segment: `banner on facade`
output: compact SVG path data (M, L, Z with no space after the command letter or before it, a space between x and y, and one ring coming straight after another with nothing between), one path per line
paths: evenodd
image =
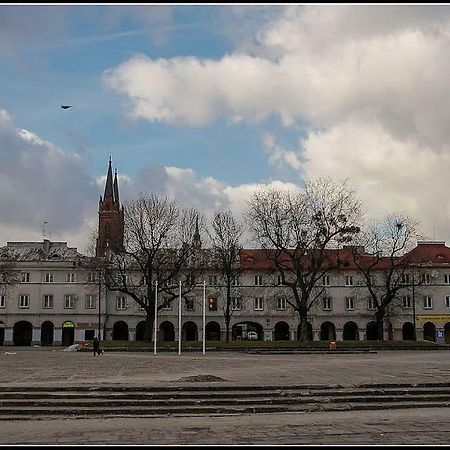
M426 320L433 321L431 320L440 321L450 321L450 315L421 315L417 316L418 321L419 320Z

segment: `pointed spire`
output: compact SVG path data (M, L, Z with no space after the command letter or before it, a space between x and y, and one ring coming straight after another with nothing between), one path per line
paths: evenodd
M108 198L113 198L113 183L112 176L111 157L110 157L108 170L106 183L104 195L104 201Z
M198 219L198 215L196 218L196 227L195 232L193 238L193 243L197 248L201 248L201 240L199 230Z
M118 205L119 203L119 192L118 188L117 173L117 168L115 171L114 184L113 189L114 187L114 200Z

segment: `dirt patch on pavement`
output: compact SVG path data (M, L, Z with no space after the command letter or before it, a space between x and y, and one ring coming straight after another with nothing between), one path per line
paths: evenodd
M195 376L190 376L181 378L175 381L178 382L219 382L228 381L224 379L223 378L211 375L199 375Z

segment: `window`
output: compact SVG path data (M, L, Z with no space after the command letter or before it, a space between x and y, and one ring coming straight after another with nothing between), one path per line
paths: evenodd
M235 311L242 310L242 299L237 297L233 297L231 298L231 302L232 310Z
M354 301L353 297L347 297L345 300L346 310L354 310Z
M332 298L330 297L324 297L322 300L322 308L324 311L328 311L332 310Z
M126 304L126 297L122 296L118 297L117 296L116 305L116 309L119 310L125 310L127 305Z
M64 308L69 309L73 309L75 306L75 295L69 294L71 295L65 295Z
M430 284L430 275L428 274L422 274L422 283L425 284Z
M208 298L208 310L211 311L217 311L218 306L217 299L218 298Z
M232 285L235 286L239 286L241 285L240 280L238 276L234 276L232 280Z
M450 284L450 274L445 274L444 277L444 283L446 284Z
M264 310L264 299L262 298L255 298L254 301L254 310L256 311L260 311Z
M411 308L411 297L409 296L403 296L403 308Z
M353 286L353 277L351 276L346 276L346 286Z
M432 309L432 297L430 296L425 296L423 299L423 308L426 309Z
M91 309L95 308L95 296L91 294L87 294L85 298L85 308L87 309Z
M165 310L172 310L172 301L168 298L163 300L163 305L162 309Z
M263 285L262 280L262 275L255 275L255 286L261 286Z
M287 303L286 298L278 298L277 301L277 309L280 310L286 310L287 308Z
M22 273L21 276L21 282L24 283L29 283L30 281L30 273Z
M75 283L75 273L67 273L66 280L67 283Z
M401 283L405 285L409 285L410 283L410 275L408 274L403 274L401 277Z
M330 286L330 276L328 275L324 275L326 276L323 276L322 280L323 286Z
M280 275L278 275L277 280L277 285L283 285L282 276Z
M29 308L30 300L30 298L28 294L24 294L19 296L19 308Z
M450 308L450 296L446 296L445 299L445 306L448 308Z
M185 301L185 309L188 311L193 311L194 309L194 300L190 298L186 298Z
M43 298L43 308L53 308L53 295L44 295Z
M4 295L0 295L0 308L5 308L6 304L6 296Z
M53 273L46 273L45 276L45 282L48 283L53 283L54 281L54 277Z
M139 281L139 285L141 286L145 286L147 285L145 276L143 275L142 275Z
M88 276L88 282L90 283L94 283L98 281L97 273L93 272L95 273L89 273Z
M215 275L211 275L209 276L209 280L208 282L209 286L217 286L217 276Z
M368 310L376 310L376 306L375 299L373 297L369 297L368 299L368 303L367 304Z

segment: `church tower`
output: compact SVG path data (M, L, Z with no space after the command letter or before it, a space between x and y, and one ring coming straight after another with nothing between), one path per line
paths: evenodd
M121 252L124 248L123 244L124 234L124 208L120 206L118 185L117 178L117 172L116 170L113 182L111 159L110 157L104 194L103 199L100 195L99 208L99 222L96 252L97 257L105 256L107 248L115 252Z

